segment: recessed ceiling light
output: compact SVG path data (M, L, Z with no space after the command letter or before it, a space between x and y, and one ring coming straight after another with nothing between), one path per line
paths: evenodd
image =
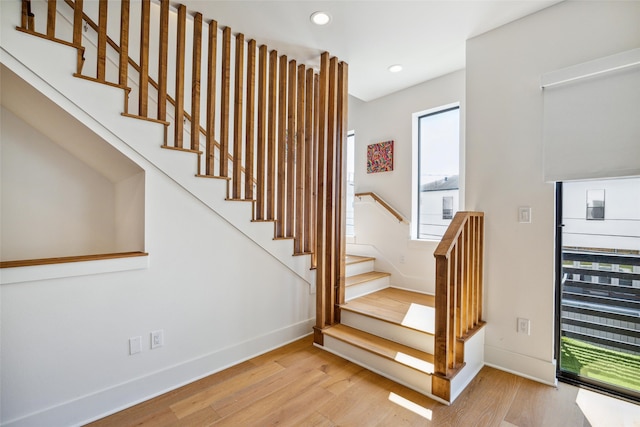
M315 24L320 26L328 24L331 20L331 16L328 13L320 11L315 11L310 17L311 22Z
M388 71L393 72L391 73L396 73L402 71L403 68L402 65L398 64L395 64L388 67Z

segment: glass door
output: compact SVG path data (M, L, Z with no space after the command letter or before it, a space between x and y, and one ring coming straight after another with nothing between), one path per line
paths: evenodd
M626 178L594 181L578 181L558 183L557 194L557 307L556 311L558 376L562 380L583 384L640 401L640 178Z

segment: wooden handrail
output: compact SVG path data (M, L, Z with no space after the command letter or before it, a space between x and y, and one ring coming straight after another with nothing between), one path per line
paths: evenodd
M374 199L374 201L378 203L392 215L400 222L408 223L404 216L392 207L379 196L373 192L364 192L362 193L356 193L355 196L359 198L368 196Z
M482 319L484 232L484 214L480 212L457 212L434 253L436 260L436 282L434 372L432 387L433 394L446 400L450 401L450 381L464 365L464 341L485 325Z

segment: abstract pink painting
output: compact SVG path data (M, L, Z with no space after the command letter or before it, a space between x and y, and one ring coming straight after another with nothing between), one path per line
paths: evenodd
M368 145L367 154L367 173L372 173L389 171L393 171L393 149L394 141L387 141L374 144Z

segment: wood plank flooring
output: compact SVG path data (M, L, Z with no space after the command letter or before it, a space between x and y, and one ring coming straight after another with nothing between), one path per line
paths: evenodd
M311 337L307 337L290 344L93 423L92 427L129 426L394 426L445 426L556 427L591 426L586 416L575 401L580 389L560 382L557 389L485 366L452 406L445 406L343 359L313 346ZM629 404L631 412L629 425L636 426L640 416L637 405Z

